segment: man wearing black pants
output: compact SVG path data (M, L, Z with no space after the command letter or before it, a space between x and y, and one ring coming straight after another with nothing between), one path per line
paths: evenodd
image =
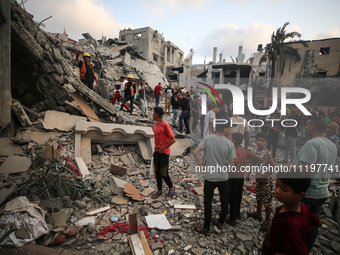
M127 101L130 101L130 115L132 115L133 109L133 100L137 99L136 98L136 89L135 84L133 81L133 76L131 75L128 76L128 81L125 85L123 96L124 98L123 102L121 105L120 110L123 110L123 106L125 105Z
M154 135L155 151L153 155L155 175L156 175L157 187L158 190L152 194L152 198L154 199L162 195L162 180L164 180L169 187L169 191L167 195L169 197L173 197L175 194L175 188L172 183L172 182L168 173L169 164L170 146L176 142L175 137L169 124L162 119L164 113L163 108L159 107L154 107L153 118L156 122L154 128Z
M227 123L220 124L216 124L216 134L206 136L194 151L193 154L197 165L195 169L199 168L203 172L205 173L204 196L204 226L196 222L193 229L207 236L210 235L210 226L212 214L212 201L215 188L218 188L220 196L221 208L221 212L218 219L213 219L212 224L223 230L223 224L226 218L228 211L229 177L227 169L233 166L236 155L234 146L231 141L226 138L226 135L230 135L231 131L230 122L228 119ZM205 152L205 165L204 167L199 156L201 150Z

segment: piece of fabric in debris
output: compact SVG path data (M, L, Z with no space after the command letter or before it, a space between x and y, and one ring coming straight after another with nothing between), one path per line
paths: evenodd
M98 237L98 238L102 239L101 237L105 236L106 235L111 232L115 231L119 231L121 233L127 233L129 229L129 223L127 222L122 223L118 222L115 223L105 228L99 232ZM144 232L146 238L148 238L150 234L149 235L149 231L147 231L148 228L144 225L139 225L139 230Z
M29 236L29 238L25 239L20 239L16 237L15 232L12 232L2 243L10 244L13 243L18 246L22 246L27 243L32 241L49 232L47 224L45 220L45 216L44 212L42 208L34 204L30 203L26 197L22 196L15 199L7 203L5 207L3 215L0 218L0 224L4 224L5 228L0 230L0 236L10 229L11 222L17 229L24 228Z
M252 193L256 193L256 187L248 186L247 186L246 190L248 190L252 192Z

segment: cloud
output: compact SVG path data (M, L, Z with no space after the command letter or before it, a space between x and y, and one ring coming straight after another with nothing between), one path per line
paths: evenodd
M323 31L316 32L312 35L312 39L321 39L334 37L339 36L339 31L338 27L337 27L332 30L327 32L323 32Z
M173 12L179 9L182 9L187 7L194 8L199 8L199 9L203 8L206 4L206 0L142 0L143 6L143 8L147 11L145 12L151 13L157 17L157 18L161 18L167 10Z
M34 19L40 21L52 14L52 18L44 22L46 26L45 30L49 32L63 32L64 27L70 38L79 39L83 38L81 34L87 32L97 39L101 38L102 34L110 38L118 37L119 30L128 27L132 27L132 25L124 24L115 21L113 14L104 6L102 1L98 0L36 0L32 1L29 1L25 3L26 10L35 16Z
M200 46L193 50L196 52L194 62L199 63L204 62L202 61L196 62L196 58L203 60L205 55L207 58L207 62L212 61L213 55L213 47L217 47L218 55L223 52L223 59L225 58L227 62L231 62L230 55L235 59L238 53L238 48L241 43L243 46L243 50L246 55L245 60L249 58L252 53L256 52L258 44L262 44L264 48L270 41L270 37L272 33L276 28L270 25L262 23L254 23L250 24L248 28L242 28L238 26L233 23L229 23L221 26L220 27L210 31L207 35L200 39L199 45Z

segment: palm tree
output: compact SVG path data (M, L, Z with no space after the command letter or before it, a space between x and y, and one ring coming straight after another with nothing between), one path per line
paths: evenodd
M295 32L286 33L286 27L290 24L287 21L283 26L279 28L272 34L271 39L271 43L267 44L265 53L260 60L260 64L267 60L269 65L270 73L270 78L275 78L275 73L277 69L282 75L285 67L286 56L290 56L290 64L293 58L296 62L301 60L299 53L298 55L298 50L290 46L289 43L283 42L289 38L293 39L295 37L301 37L301 33ZM305 47L308 47L308 44L304 41L296 41L301 44Z

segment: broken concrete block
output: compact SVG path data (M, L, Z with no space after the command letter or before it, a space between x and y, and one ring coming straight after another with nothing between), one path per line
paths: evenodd
M79 157L75 157L75 160L77 167L82 175L84 176L90 174L90 173L84 161L83 162L83 158Z
M45 115L44 121L43 124L44 128L50 130L56 129L62 131L70 131L74 128L77 121L82 120L86 120L86 118L74 115L71 115L67 113L55 111L47 111Z
M153 193L155 190L155 189L151 187L147 187L149 188L143 190L143 192L141 192L142 195L146 197Z
M111 177L114 179L110 180L110 186L113 194L119 195L122 196L124 195L125 184L128 183L118 178L114 177Z
M9 156L6 160L0 167L0 174L9 174L20 173L28 171L31 165L31 159L27 157L15 156Z
M16 237L22 239L28 239L30 238L30 234L26 231L25 227L22 226L22 227L15 232Z
M125 154L120 157L120 158L124 164L125 166L129 167L133 164L132 163L129 158L126 154Z
M238 238L243 242L247 241L251 241L252 239L252 235L242 231L237 231L236 237Z
M128 199L120 196L114 196L113 198L112 196L111 203L120 205L124 205L128 204Z
M96 224L95 223L95 221L97 216L92 216L90 217L86 217L80 220L75 223L76 226L85 226L89 224L90 223Z
M64 208L66 209L61 209L61 210L53 214L52 220L54 217L54 225L57 227L66 227L68 226L67 222L69 219L73 211L73 208Z

